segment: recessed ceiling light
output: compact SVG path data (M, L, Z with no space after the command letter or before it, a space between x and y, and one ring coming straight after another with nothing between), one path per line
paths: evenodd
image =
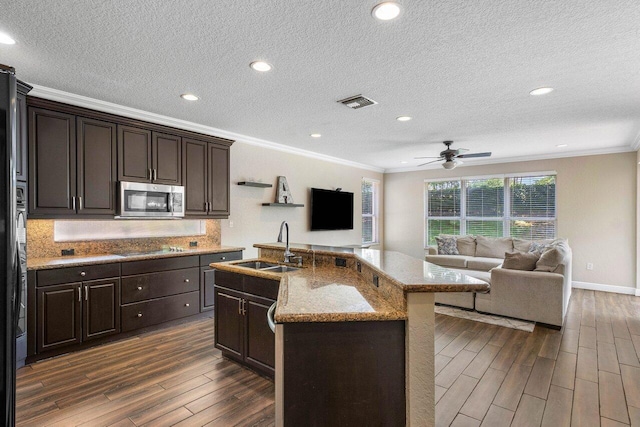
M538 96L547 94L553 91L554 89L550 87L541 87L530 91L530 95L534 96Z
M181 97L182 98L189 101L195 101L199 99L199 97L193 94L187 93L180 95Z
M395 119L398 121L399 121L403 122L412 120L412 117L408 116L400 116Z
M409 162L407 161L402 161L399 163L403 164L407 164Z
M0 33L0 43L10 45L12 45L16 43L15 40L8 35L4 33Z
M383 2L375 6L372 11L372 16L380 20L386 21L394 19L399 16L401 10L399 5L394 2Z
M272 67L269 63L262 61L255 61L250 64L251 68L257 71L261 72L265 72L269 71L273 68Z
M320 138L322 135L319 133L313 133L309 135L312 137L315 138Z
M568 146L568 144L559 144L555 146L558 148L563 148Z

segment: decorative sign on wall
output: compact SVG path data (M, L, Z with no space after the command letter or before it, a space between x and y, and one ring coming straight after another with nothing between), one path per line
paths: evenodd
M282 176L278 176L278 180L276 196L276 203L289 204L294 204L293 198L290 191L287 181L286 177Z

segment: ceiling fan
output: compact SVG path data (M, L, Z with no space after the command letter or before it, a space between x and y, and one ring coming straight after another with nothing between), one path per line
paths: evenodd
M464 154L468 149L461 148L457 149L453 149L450 147L453 141L443 141L443 143L447 148L441 152L438 157L417 157L414 159L428 159L430 158L437 159L418 165L418 167L444 160L443 167L446 169L454 169L458 165L463 163L457 159L468 158L487 157L491 156L491 152Z

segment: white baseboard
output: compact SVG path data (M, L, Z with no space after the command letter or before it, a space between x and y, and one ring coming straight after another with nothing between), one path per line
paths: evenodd
M572 288L591 290L624 294L632 295L636 296L640 296L640 289L629 287L610 285L594 283L586 282L572 281Z

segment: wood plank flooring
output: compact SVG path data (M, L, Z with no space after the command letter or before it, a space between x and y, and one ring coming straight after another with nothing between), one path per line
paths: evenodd
M573 293L564 329L558 331L537 326L531 333L436 314L436 414L438 426L601 426L640 425L640 298L630 296L575 289ZM274 390L273 383L223 358L213 346L213 319L204 319L122 341L40 362L18 371L17 408L18 426L274 426Z

